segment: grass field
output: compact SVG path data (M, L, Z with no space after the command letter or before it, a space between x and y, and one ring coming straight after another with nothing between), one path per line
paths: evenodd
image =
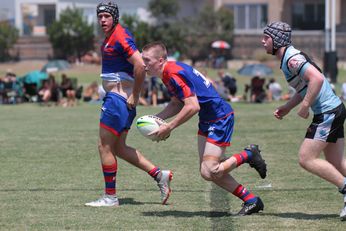
M255 216L237 217L232 215L240 209L241 201L212 184L201 179L198 170L198 157L196 147L196 134L197 118L193 119L183 126L177 129L166 142L154 143L142 137L133 127L129 134L128 144L138 148L151 160L164 169L171 168L175 174L172 183L173 193L167 206L160 205L160 196L157 186L148 175L120 160L117 181L121 206L117 208L85 208L83 204L100 196L103 190L103 182L97 149L99 105L82 104L77 107L72 108L50 107L41 107L35 104L27 104L12 106L0 106L0 230L176 230L345 230L345 223L339 221L338 215L342 206L342 198L335 187L302 170L297 163L298 147L305 133L305 129L310 121L299 119L295 111L282 121L277 121L271 113L278 104L274 103L257 105L244 103L233 104L236 114L236 122L232 145L228 150L229 154L237 152L250 143L259 143L267 163L269 173L266 180L261 180L254 170L244 165L232 173L235 178L253 192L261 197L265 204L264 212ZM138 115L152 114L160 110L159 107L138 107Z

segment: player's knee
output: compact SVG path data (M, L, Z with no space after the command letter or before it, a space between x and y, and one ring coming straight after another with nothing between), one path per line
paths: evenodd
M308 154L301 152L299 154L299 164L302 168L307 169L308 169L309 164L311 160L311 158L309 158Z
M202 170L201 168L200 174L203 179L207 181L212 181L211 175L207 172Z
M101 142L100 143L99 141L98 146L99 153L102 159L103 156L112 155L112 149L110 145L107 145Z
M219 178L223 175L223 171L221 167L220 166L219 162L211 160L204 160L201 164L201 168L200 172L202 177L203 178L208 181L212 181L215 179Z

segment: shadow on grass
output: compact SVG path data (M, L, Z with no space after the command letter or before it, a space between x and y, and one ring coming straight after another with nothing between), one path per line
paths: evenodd
M132 198L119 198L119 204L122 205L128 204L131 205L140 205L147 204L149 203L145 203L137 201Z
M333 219L338 218L340 217L336 214L310 214L298 212L293 212L295 213L261 213L262 216L274 216L282 218L294 219L299 220L316 220L329 219Z
M145 216L150 216L167 217L171 216L176 217L206 217L210 218L221 217L228 217L232 216L232 214L228 212L220 211L184 211L174 210L170 210L170 211L150 212L143 212L142 214Z

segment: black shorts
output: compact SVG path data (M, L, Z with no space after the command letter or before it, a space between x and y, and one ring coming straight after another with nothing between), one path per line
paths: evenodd
M343 103L334 109L324 113L314 115L313 120L307 130L305 137L306 138L324 141L325 142L336 143L338 138L344 138L344 126L343 126L346 116L346 111Z

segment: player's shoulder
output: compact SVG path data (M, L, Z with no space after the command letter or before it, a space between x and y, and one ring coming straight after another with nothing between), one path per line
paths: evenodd
M117 24L117 25L113 33L112 32L112 37L116 40L122 40L124 39L129 40L133 40L133 35L127 28L122 26L121 24Z
M286 55L288 55L287 60L287 66L289 70L292 74L299 74L299 73L301 69L308 61L307 59L299 50L295 49L293 50Z
M166 63L165 70L168 72L172 74L179 74L180 71L184 69L184 68L181 64L181 63L174 61L169 61Z

